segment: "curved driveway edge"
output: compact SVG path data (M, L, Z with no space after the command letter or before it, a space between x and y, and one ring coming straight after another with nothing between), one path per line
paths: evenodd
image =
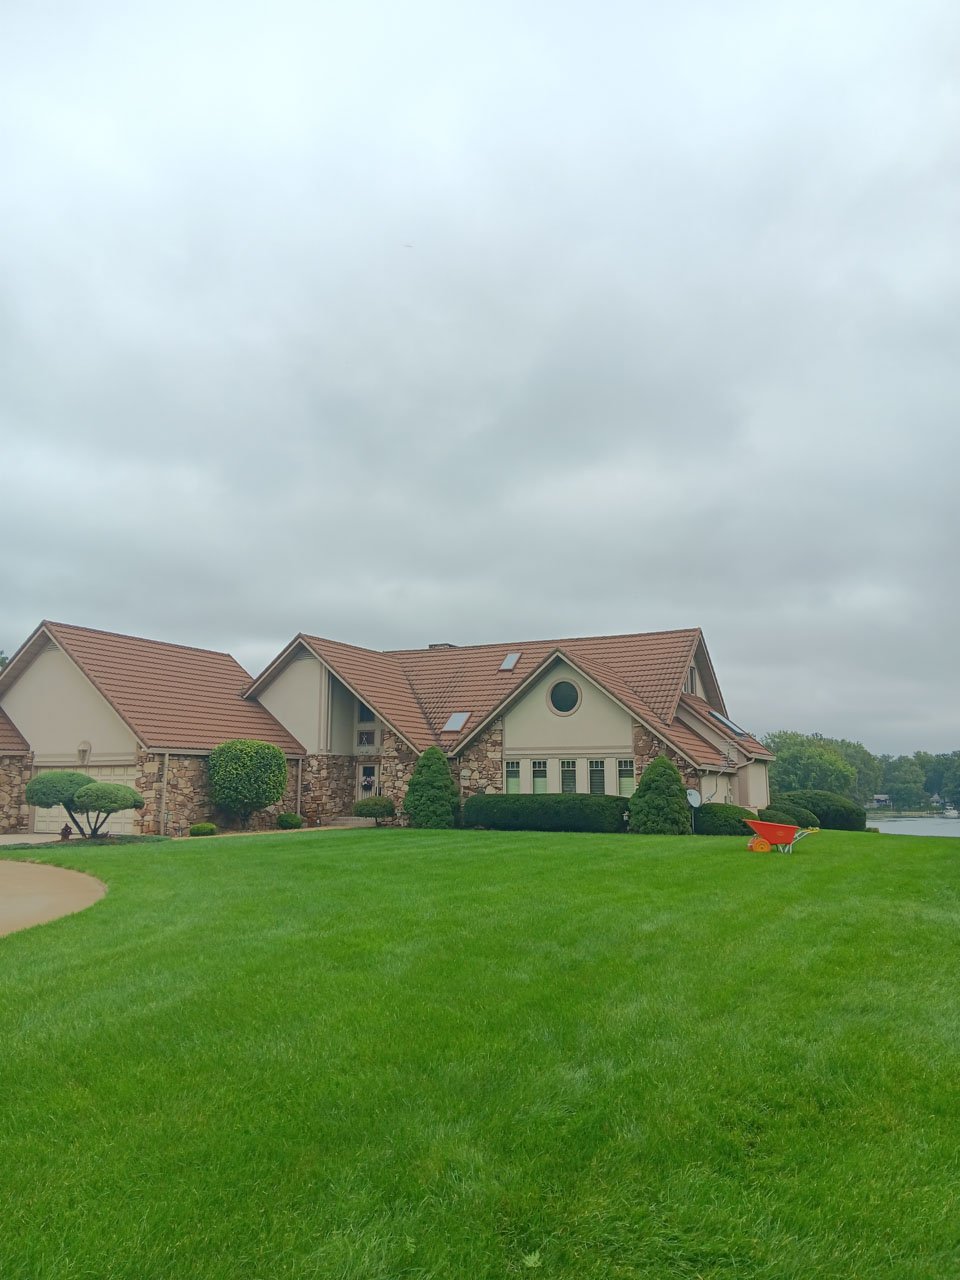
M0 936L53 920L85 909L101 899L107 893L107 885L87 874L54 866L15 861L0 860Z

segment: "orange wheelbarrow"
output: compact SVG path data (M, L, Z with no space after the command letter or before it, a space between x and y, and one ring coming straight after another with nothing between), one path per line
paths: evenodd
M791 825L758 820L744 819L745 823L756 833L747 846L748 850L759 852L770 852L774 846L782 853L792 852L796 843L807 835L815 833L819 828L802 828Z

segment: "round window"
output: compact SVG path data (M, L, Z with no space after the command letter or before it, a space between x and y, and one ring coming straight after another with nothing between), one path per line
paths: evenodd
M576 685L569 681L561 680L551 687L549 695L550 704L555 711L560 714L569 714L576 709L580 701L580 691Z

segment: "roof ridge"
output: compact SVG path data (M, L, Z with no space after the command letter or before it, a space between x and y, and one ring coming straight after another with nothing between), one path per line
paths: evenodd
M627 638L647 638L698 633L701 629L697 627L688 627L646 632L631 632L549 638L491 642L469 645L452 645L448 648L437 648L425 647L378 651L370 649L370 652L381 652L389 655L439 653L460 653L473 650L506 648L511 649L525 645L559 645L584 641L628 639Z
M60 622L44 619L39 626L43 627L63 629L72 632L81 632L91 635L104 636L124 640L131 640L151 645L185 651L230 658L238 666L247 671L229 651L212 649L194 645L188 645L141 636Z

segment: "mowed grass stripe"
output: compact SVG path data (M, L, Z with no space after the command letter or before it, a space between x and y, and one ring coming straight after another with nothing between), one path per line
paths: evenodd
M748 855L741 840L368 830L107 849L55 848L50 859L96 873L111 886L105 900L83 913L0 941L0 1079L4 1101L0 1131L0 1276L47 1280L183 1277L494 1277L527 1274L572 1277L940 1277L960 1274L960 1098L958 878L955 841L822 832L789 857Z

